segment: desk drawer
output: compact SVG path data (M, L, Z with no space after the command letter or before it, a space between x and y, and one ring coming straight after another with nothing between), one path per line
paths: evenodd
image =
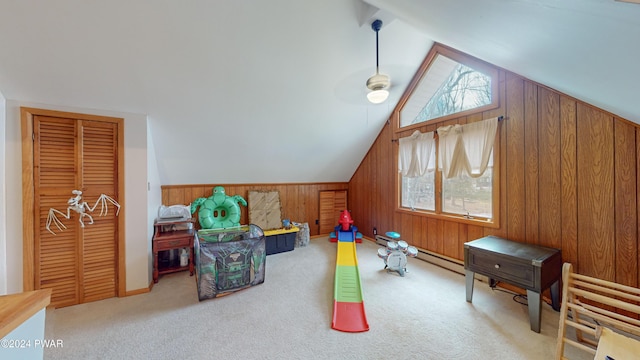
M531 289L535 287L535 276L533 264L519 261L513 258L501 256L494 253L481 251L469 251L469 257L467 266L473 271L495 279L505 281L521 287Z
M184 238L171 239L159 240L154 240L153 243L154 250L159 251L172 249L184 247L190 247L191 239L189 236Z

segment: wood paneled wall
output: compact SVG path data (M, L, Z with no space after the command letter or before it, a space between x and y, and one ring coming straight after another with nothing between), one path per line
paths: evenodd
M188 185L162 185L162 204L167 205L179 204L188 205L196 199L202 197L210 197L214 186L223 186L227 195L239 195L248 200L248 191L279 191L283 218L287 218L293 221L302 223L308 222L311 236L318 235L319 226L315 223L319 216L319 192L327 190L348 190L348 183L312 183L290 184L210 184ZM248 224L248 212L246 207L241 206L241 224Z
M500 204L499 228L492 228L438 219L396 210L398 193L395 188L397 179L397 144L391 141L407 134L395 134L393 122L384 127L349 183L349 201L353 219L365 236L373 237L373 227L380 234L393 230L399 232L404 240L416 246L454 259L463 260L463 243L490 234L521 242L561 248L564 261L573 262L576 272L639 287L638 189L640 185L640 144L637 139L638 125L580 101L501 69L500 80L500 107L496 110L474 114L453 121L460 124L501 115L506 116L499 128L499 162ZM421 127L422 132L434 130L435 125Z

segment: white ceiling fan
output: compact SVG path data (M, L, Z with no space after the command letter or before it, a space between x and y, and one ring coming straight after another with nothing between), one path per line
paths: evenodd
M389 94L388 90L391 84L389 75L379 74L378 36L378 33L382 26L382 20L376 19L371 25L372 29L376 32L376 74L372 76L367 80L366 85L370 91L367 94L367 98L371 103L378 104L383 103L388 98Z

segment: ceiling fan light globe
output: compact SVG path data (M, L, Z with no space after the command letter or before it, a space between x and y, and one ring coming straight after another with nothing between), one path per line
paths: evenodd
M367 94L367 98L371 103L375 104L379 104L383 102L388 98L389 94L388 90L382 89L378 89L380 90L374 90L368 93Z

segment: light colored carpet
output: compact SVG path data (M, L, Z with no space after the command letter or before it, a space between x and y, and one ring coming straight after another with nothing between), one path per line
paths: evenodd
M331 329L336 246L325 238L315 238L305 247L267 257L265 283L221 298L198 301L195 278L184 272L162 276L150 293L123 298L116 298L48 311L46 323L46 338L63 340L63 348L45 349L45 359L387 359L391 358L454 359L552 359L555 349L559 314L543 303L542 327L541 334L530 331L527 307L512 300L513 296L504 292L491 290L487 284L476 281L473 303L465 302L465 277L417 259L409 259L408 272L404 277L383 270L384 263L377 255L378 245L366 240L357 247L366 313L371 330L361 333L345 333Z

